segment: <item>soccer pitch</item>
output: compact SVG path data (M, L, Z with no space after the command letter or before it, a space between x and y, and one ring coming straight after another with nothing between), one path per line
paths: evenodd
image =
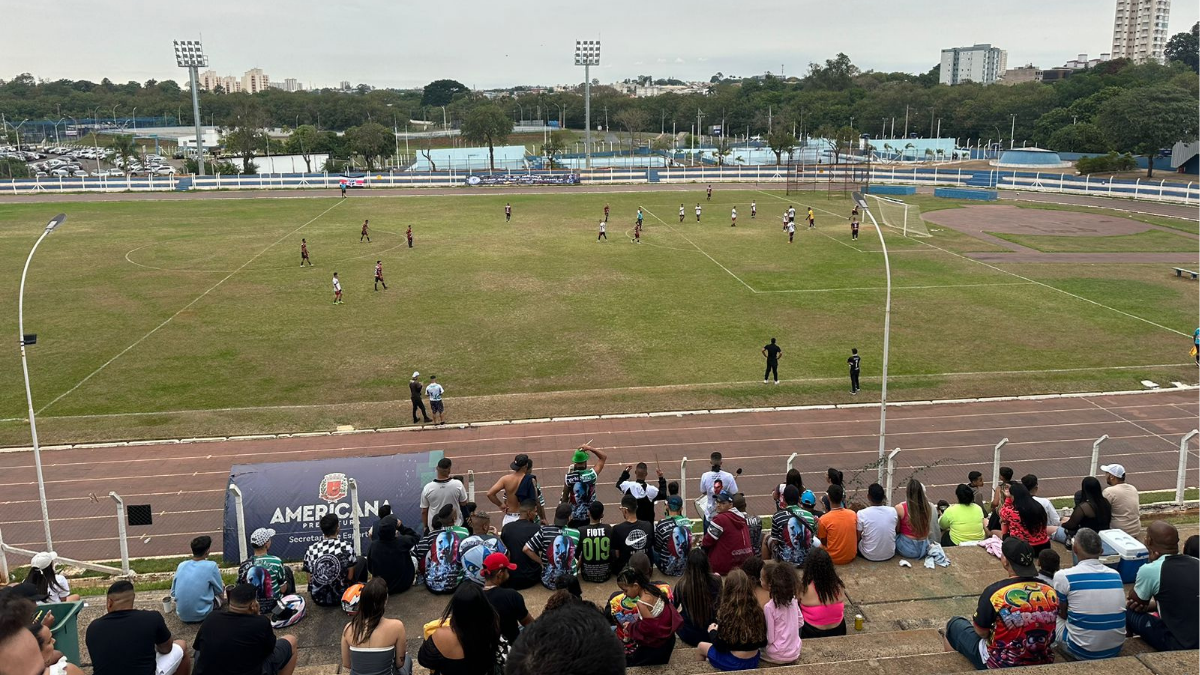
M697 184L682 191L516 194L335 197L0 205L0 261L10 272L0 284L6 335L16 334L18 273L45 220L62 210L69 220L44 242L32 264L26 294L25 331L39 334L28 358L42 442L312 431L336 426L387 427L410 423L407 380L415 369L445 385L448 422L621 412L878 400L884 320L884 263L875 229L865 220L858 242L850 240L848 195L716 188L711 202ZM984 264L963 254L1000 248L953 230L935 228L931 239L907 239L885 230L894 275L889 400L1142 388L1139 380L1195 382L1187 351L1196 319L1197 285L1174 278L1166 264ZM18 349L0 351L0 446L29 443ZM775 336L784 350L779 386L763 386L761 347ZM863 356L863 392L851 399L845 365L852 346ZM789 245L779 217L790 203L797 208L796 242ZM641 246L630 242L637 207L647 211ZM382 260L389 289L372 291L375 260ZM346 304L332 305L331 277L339 272ZM917 196L924 213L960 204ZM596 242L605 203L611 208L607 242ZM300 238L307 240L314 267L300 269ZM359 242L362 220L370 218L371 242ZM802 223L808 206L816 211L815 231ZM411 224L416 246L408 249L403 232ZM513 222L505 223L504 203L513 206Z

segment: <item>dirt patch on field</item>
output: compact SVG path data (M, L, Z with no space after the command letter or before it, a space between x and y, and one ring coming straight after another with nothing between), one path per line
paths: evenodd
M1200 240L1197 235L1110 214L1034 209L1003 205L983 205L933 211L923 214L926 221L962 232L983 241L1006 248L1010 253L967 253L967 257L990 262L1063 262L1067 263L1094 262L1196 262L1196 255L1192 253L1046 253L991 235L995 233L1018 235L1098 237L1132 235L1151 230L1160 230L1194 240Z

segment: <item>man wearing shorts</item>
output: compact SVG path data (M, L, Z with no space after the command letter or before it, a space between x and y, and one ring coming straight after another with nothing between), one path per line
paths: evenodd
M375 269L374 283L375 282L374 290L377 292L381 283L385 291L388 288L384 280L381 260L378 260Z
M444 407L442 399L444 389L436 380L436 376L431 375L429 384L426 388L426 394L430 400L431 414L434 422L439 425L444 424Z
M788 244L793 243L794 235L795 231L795 227L794 223L790 222L786 224L788 236Z
M807 216L808 226L810 229L815 227L815 222L814 211L810 206L807 210Z
M604 222L608 222L610 210L609 204L608 206L607 202L604 207Z
M413 248L413 239L412 228L410 224L407 228L406 233L407 243L409 248Z
M701 211L702 213L701 204L697 203L695 208L696 222L700 223L701 219Z
M712 192L712 188L710 183L707 187L707 201L711 201Z
M732 208L731 217L731 227L736 227L737 211L736 206Z
M334 294L334 299L333 304L343 304L342 297L342 290L340 282L337 272L334 272L332 283Z
M508 203L506 203L505 208L505 221L510 223L512 212L511 205Z
M312 266L309 255L305 239L302 239L301 249L301 253L302 259L300 265L302 268L305 262L308 262L309 266Z
M751 218L755 220L756 214L756 202L752 200L751 205Z
M186 643L182 640L174 641L162 615L158 611L134 609L135 593L133 585L126 579L114 583L109 587L106 598L106 614L90 623L86 632L86 642L93 665L93 672L102 675L187 675L191 670L191 663L186 653Z
M685 208L683 203L681 203L679 209L679 222L682 223L685 217Z
M361 230L360 243L365 239L370 244L368 220L364 220Z
M599 224L599 230L597 239L598 243L601 239L607 241L606 228L606 224L603 220Z
M297 638L291 635L276 636L268 616L261 613L255 585L242 583L230 589L228 608L224 611L212 612L201 625L193 644L197 669L204 673L262 673L266 675L291 675L295 669L297 660Z

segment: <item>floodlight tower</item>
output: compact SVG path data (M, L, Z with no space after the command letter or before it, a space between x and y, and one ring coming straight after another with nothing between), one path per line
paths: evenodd
M199 111L198 92L199 81L198 72L199 67L207 67L208 61L203 52L201 41L175 40L174 45L177 66L189 70L196 135L196 156L199 176L205 176L205 168L203 162L203 146L201 120Z
M591 169L591 135L590 112L590 89L591 85L590 66L594 65L598 66L600 62L600 40L594 40L581 41L577 40L575 48L575 66L584 66L585 70L585 146L586 168Z

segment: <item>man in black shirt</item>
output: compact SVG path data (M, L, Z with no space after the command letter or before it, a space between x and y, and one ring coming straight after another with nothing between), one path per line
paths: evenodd
M502 587L509 578L509 573L517 568L504 553L493 553L485 557L481 574L485 581L485 595L499 616L501 634L509 645L515 642L520 632L520 627L530 624L533 620L520 593L510 588Z
M536 585L540 580L541 570L540 566L524 555L519 554L530 540L541 529L533 522L537 511L537 502L531 499L520 502L518 519L503 526L500 537L507 550L514 552L516 568L508 577L507 588L522 590Z
M859 389L860 357L856 348L852 348L852 355L846 360L849 367L849 372L851 383L851 394L856 395Z
M412 549L418 543L419 538L415 531L405 526L393 515L389 515L379 521L379 540L372 543L368 551L368 570L372 576L379 576L387 580L389 595L405 591L412 585L415 575L415 570L412 559Z
M122 580L114 583L108 589L106 600L107 613L90 624L86 632L86 642L93 664L93 672L98 675L188 675L191 671L191 662L187 655L185 641L171 641L171 634L160 612L134 609L135 593L132 583Z
M617 486L623 494L632 496L637 499L637 519L654 523L655 517L653 502L667 499L667 493L666 480L660 468L656 469L657 477L657 486L652 486L647 484L648 468L646 463L640 462L635 466L626 466L618 480ZM633 480L630 480L630 468L633 468Z
M765 385L772 374L774 377L774 382L777 386L779 382L778 373L778 361L782 354L782 350L776 343L776 338L771 338L770 344L764 346L762 353L766 360L766 370L764 374L764 383Z
M193 644L196 655L197 671L210 675L291 675L296 668L297 658L297 638L291 634L277 638L267 616L260 614L255 586L248 584L239 584L230 590L228 607L223 611L212 612L201 625Z
M597 583L606 582L611 575L611 555L613 527L602 522L605 507L601 501L593 501L589 506L589 523L580 529L580 541L577 551L580 564L580 576L585 581Z
M427 424L431 422L422 399L422 393L423 389L422 384L419 378L419 372L414 372L409 384L412 406L413 424L418 423L417 411L420 410L423 422Z
M631 556L635 553L641 552L648 555L653 541L653 528L651 523L637 519L637 500L633 497L628 495L621 499L620 510L625 521L613 527L612 535L613 561L613 572L618 572L628 564Z

